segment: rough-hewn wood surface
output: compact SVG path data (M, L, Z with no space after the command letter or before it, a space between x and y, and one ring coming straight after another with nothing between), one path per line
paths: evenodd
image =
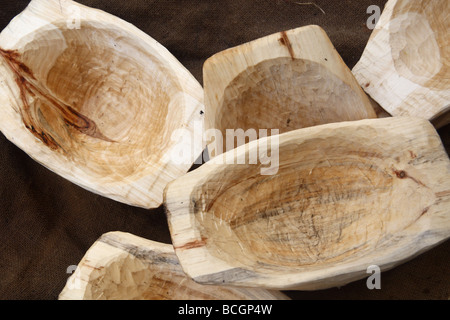
M318 26L312 25L270 35L218 53L206 60L203 71L205 94L205 129L219 129L224 137L227 129L256 129L278 129L281 133L296 129L334 122L375 118L376 116L368 98L336 50L323 29ZM213 140L211 149L220 148ZM210 156L218 155L215 151Z
M414 116L432 120L436 127L442 127L450 122L450 117L446 115L450 105L450 54L449 37L450 21L448 17L450 2L446 0L389 0L379 21L375 28L360 60L353 69L356 78L365 91L369 94L387 111L393 115Z
M272 288L313 290L339 286L366 276L367 268L372 264L387 270L438 244L450 236L450 162L435 129L428 121L410 117L395 117L329 124L289 132L279 136L279 170L275 175L265 176L260 173L260 165L221 164L229 154L215 158L198 169L170 183L165 192L165 201L172 238L175 250L186 273L200 283L226 284ZM233 159L253 152L262 141L256 141L237 149Z
M70 265L77 264L95 240L103 233L112 230L125 230L149 239L170 243L169 233L162 208L155 209L149 214L147 210L130 207L86 191L45 169L0 135L1 151L0 158L1 201L2 212L0 222L1 261L0 296L5 299L54 299L61 291L67 278L66 268ZM360 57L370 33L364 22L370 16L365 12L368 6L374 4L383 7L385 0L369 0L352 1L339 4L330 0L316 2L327 14L323 14L314 5L298 5L296 0L282 1L225 0L221 1L188 0L184 1L157 1L135 0L116 2L93 0L79 0L85 4L102 9L133 23L167 47L201 81L202 66L204 61L213 54L230 47L282 30L287 30L312 23L322 26L350 68ZM447 242L411 261L381 275L382 290L368 290L364 279L339 288L315 291L290 291L289 296L299 299L449 299L449 266L450 241ZM29 0L3 1L0 12L1 30L28 4ZM449 151L449 125L439 130L442 138Z
M91 300L281 300L285 300L289 298L280 292L261 289L251 289L220 286L201 285L186 276L179 263L172 246L141 238L128 233L118 232L111 232L104 235L94 243L79 264L74 274L70 277L66 286L59 296L59 300L76 300L80 299Z
M169 154L177 141L171 136L176 129L193 130L193 121L202 119L203 99L203 89L191 74L162 46L149 36L123 20L99 10L89 8L71 1L35 0L0 33L0 129L6 137L44 166L73 182L91 191L128 204L148 208L158 207L162 201L162 190L168 182L188 171L193 161L190 154L176 163L164 155Z

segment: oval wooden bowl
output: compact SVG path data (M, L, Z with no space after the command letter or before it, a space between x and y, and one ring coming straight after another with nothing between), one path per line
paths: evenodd
M127 233L117 232L111 232L104 235L92 245L78 266L76 270L59 296L59 300L288 300L289 298L280 292L257 289L238 288L221 286L209 286L196 283L185 275L180 265L171 245L147 240Z
M450 235L450 161L434 128L428 121L414 118L395 117L328 124L289 132L276 137L261 139L240 147L231 155L235 157L247 156L272 138L271 152L276 152L274 139L279 139L279 171L271 176L260 175L261 165L226 164L227 152L221 157L216 157L206 164L169 184L165 192L165 204L174 247L185 272L197 282L208 284L223 284L282 289L316 290L342 285L367 276L367 267L377 264L383 271L393 267L446 240Z
M256 129L277 129L282 133L301 128L335 122L376 118L376 115L368 98L336 50L323 29L318 26L312 25L270 35L218 53L211 57L205 62L203 70L205 97L205 129L217 129L226 137L226 129ZM215 141L210 144L210 156L222 153L211 151L216 149L220 151L220 146Z
M450 104L450 48L448 43L450 24L448 17L450 6L449 1L405 0L389 0L371 36L360 60L353 69L356 78L365 91L387 111L394 116L411 116L424 118L430 120L438 128L450 123L450 116L448 112Z
M157 207L161 204L163 190L168 182L187 172L195 159L193 155L186 155L174 161L170 155L177 142L173 133L180 129L193 131L193 122L202 120L203 90L193 76L159 43L127 22L101 11L83 6L71 1L45 0L33 0L26 9L5 28L0 35L0 129L5 136L37 161L63 177L91 191L127 204L148 208Z

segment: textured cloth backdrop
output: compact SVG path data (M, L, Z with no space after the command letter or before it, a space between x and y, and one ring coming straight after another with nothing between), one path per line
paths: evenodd
M124 231L153 240L170 243L170 237L163 209L145 210L132 207L95 195L59 177L31 159L0 134L0 299L56 299L66 282L68 275L66 271L69 266L78 264L85 253L98 237L108 231ZM383 8L386 0L315 0L313 4L302 5L294 3L310 1L264 0L188 0L180 1L146 0L82 0L83 4L104 10L133 24L157 40L176 56L202 84L202 65L208 57L220 51L269 34L314 23L325 29L336 48L350 68L357 62L371 33L365 24L370 15L366 13L368 6L374 4ZM287 292L293 299L448 299L450 295L449 283L450 267L450 241L390 271L381 275L382 290L367 290L365 279L340 288L311 292ZM22 0L10 1L0 0L0 29L4 28L12 18L23 10L29 2ZM439 131L448 147L449 131L448 126Z

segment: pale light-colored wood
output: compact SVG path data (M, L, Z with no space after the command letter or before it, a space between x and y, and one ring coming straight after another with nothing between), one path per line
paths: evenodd
M378 265L383 272L439 244L450 236L450 160L434 127L427 120L407 117L391 117L329 124L292 131L279 136L279 170L275 175L265 176L260 173L261 165L237 165L227 159L229 153L214 158L206 164L169 184L165 191L165 204L174 247L185 272L196 281L201 283L286 289L314 290L338 286L369 276L366 272L369 266ZM248 156L271 138L265 138L240 147L230 154L234 160L243 155Z
M198 300L288 300L289 298L280 292L261 289L201 285L188 278L183 271L174 252L172 245L160 243L144 239L128 233L116 232L110 232L102 236L88 251L69 280L59 296L59 300Z
M224 137L227 129L256 129L278 129L281 133L296 129L328 123L373 118L377 117L368 98L332 44L324 30L318 26L312 25L270 35L216 54L205 62L203 72L205 95L205 129L219 129ZM215 142L208 141L211 150L221 149ZM210 156L215 156L217 152L211 152Z
M193 129L195 121L202 121L203 101L203 89L191 74L159 43L132 25L110 14L66 0L33 0L26 9L5 28L0 35L0 129L5 136L34 159L63 177L93 192L131 205L148 208L157 207L161 204L163 190L168 182L187 172L198 154L187 154L174 162L170 155L177 142L172 135L176 130L181 128L201 138Z
M450 19L448 18L450 1L445 0L389 0L386 5L380 19L371 36L360 60L353 69L356 78L365 91L371 96L387 111L394 116L409 116L420 117L433 121L438 127L449 123L449 117L444 118L440 117L448 112L450 104L450 50L449 41ZM434 121L439 117L444 121Z

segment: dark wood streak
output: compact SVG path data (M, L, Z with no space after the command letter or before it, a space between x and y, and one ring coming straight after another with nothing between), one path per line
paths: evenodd
M294 52L292 46L291 42L290 41L288 36L287 35L286 31L282 31L281 33L281 37L279 40L279 41L282 45L286 46L293 61L294 60L295 60Z
M101 270L105 267L104 266L96 267L93 266L88 264L87 261L86 262L81 265L81 266L89 268L95 270Z
M447 190L443 191L435 193L436 197L440 198L443 197L450 196L450 190Z
M249 279L262 277L258 273L247 269L241 268L233 268L226 270L200 276L194 278L194 281L204 284L212 284L223 283L221 284L230 283L234 283L245 282Z
M424 208L421 214L417 219L416 221L419 219L429 211L430 207L429 205L428 207Z
M159 251L141 246L138 246L132 243L124 242L123 239L113 234L105 234L98 240L101 242L119 249L127 252L138 259L149 264L166 264L176 266L179 264L178 260L174 253L159 252Z
M427 206L429 207L424 208L418 217L402 229L403 230L405 230L412 226L413 224L417 223L417 221L421 219L429 210L431 207L432 206Z
M32 109L28 101L28 96L41 98L60 113L65 123L80 132L91 137L103 140L109 142L115 142L102 134L94 121L83 115L70 106L59 101L44 90L44 89L33 83L36 79L31 69L20 60L20 54L14 50L4 50L0 48L0 55L6 62L8 66L15 76L15 81L20 91L20 97L23 105L20 109L21 116L25 126L29 131L46 145L53 150L62 149L61 145L43 128L37 120L33 119L33 114L37 114L37 110Z
M410 179L416 183L426 188L428 188L424 183L409 175L408 174L408 173L403 170L394 170L392 171L396 174L397 178L401 179L405 179L409 178Z
M202 237L201 240L197 240L189 242L181 246L174 246L175 249L180 250L186 250L190 249L199 248L205 246L208 238Z

